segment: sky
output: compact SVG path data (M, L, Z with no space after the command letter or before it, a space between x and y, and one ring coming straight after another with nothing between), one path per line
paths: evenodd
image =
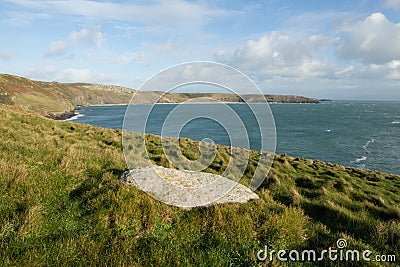
M21 76L37 80L67 82L85 82L118 85L138 89L146 79L165 68L190 61L212 61L230 65L252 78L265 94L292 94L320 98L366 100L400 100L400 0L322 1L318 0L302 1L271 0L257 1L202 0L196 1L174 0L127 1L60 0L2 0L0 4L0 72Z

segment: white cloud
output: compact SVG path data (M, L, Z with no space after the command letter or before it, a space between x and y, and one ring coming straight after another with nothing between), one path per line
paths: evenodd
M394 60L384 64L374 64L362 65L350 66L346 67L341 70L335 72L335 76L340 79L348 79L368 81L373 80L400 80L400 60Z
M159 53L167 53L172 51L176 49L178 45L175 43L174 43L172 39L168 39L168 41L167 42L155 45L155 50Z
M392 61L387 64L390 69L390 71L388 75L388 78L395 80L400 80L400 62L399 60L395 60L393 61Z
M68 38L68 40L70 43L74 43L80 41L88 42L97 46L101 46L103 40L103 36L101 32L96 30L94 30L82 29L81 31L77 32L75 31L70 34Z
M239 93L255 94L259 94L260 92L249 79L236 70L226 65L203 61L196 61L198 62L193 62L175 65L169 68L162 70L146 82L141 89L146 91L151 90L155 90L168 91L173 90L174 92L179 91L183 92L189 88L193 91L204 90L211 91Z
M64 54L67 47L67 43L63 41L57 41L52 43L51 44L49 48L48 48L46 52L46 56L58 56Z
M284 20L283 25L285 32L289 31L293 33L298 33L311 35L317 32L323 31L335 26L342 21L345 20L354 15L354 14L349 12L327 11L319 11L317 12L313 11L311 12L306 12L297 14L293 16L290 16Z
M79 81L90 82L92 82L94 79L97 80L97 76L95 79L93 72L91 70L87 69L77 69L70 68L63 70L60 74L61 77L57 80Z
M141 51L137 52L130 52L124 53L116 58L115 61L116 62L122 64L123 64L144 63L146 60L148 56L147 55L144 51Z
M257 40L251 40L242 48L238 49L231 55L227 55L226 52L217 52L216 58L222 61L232 65L250 74L262 79L267 79L273 76L293 77L316 76L321 76L329 66L325 61L317 59L329 46L334 40L322 35L312 35L305 38L298 38L291 36L273 32L264 36Z
M400 10L400 0L384 0L383 2L383 6L387 8L398 10Z
M164 42L156 43L147 41L140 44L138 50L136 51L125 52L113 58L112 61L117 63L124 64L133 64L137 63L146 65L148 66L157 62L164 61L172 59L185 61L189 60L188 57L188 53L193 54L193 46L189 47L182 44L183 43L176 42L171 39L169 39ZM197 50L197 55L199 55L201 51Z
M49 57L54 56L58 56L63 55L66 51L67 48L79 42L83 42L94 45L99 46L101 46L103 40L103 36L101 32L97 30L93 30L85 29L85 28L78 32L75 31L70 34L64 41L56 41L52 43L51 44L47 50L45 54L45 56Z
M9 25L19 27L24 26L28 26L32 24L32 21L37 20L49 19L51 17L50 15L46 13L42 13L38 12L39 13L31 12L23 12L19 11L17 12L6 12L7 16L1 19L1 21Z
M0 59L5 60L9 60L13 57L12 53L4 51L0 51Z
M80 68L74 68L58 69L53 66L46 66L39 68L31 69L24 73L24 77L25 76L29 78L47 81L72 82L82 82L102 84L117 84L124 78L119 75L105 74L101 74L93 72L87 68L78 69Z
M108 1L76 0L64 1L59 1L41 0L37 1L29 0L8 0L9 2L32 9L43 10L65 14L85 17L95 19L136 22L146 25L153 25L171 28L176 30L176 28L185 29L189 31L195 27L203 25L214 18L229 15L236 15L242 12L222 9L211 7L202 2L190 2L182 0L160 0L134 4L126 2L124 3L119 3Z
M303 37L293 32L289 34L284 34L277 32L272 32L254 40L249 40L242 48L236 49L233 53L225 50L218 51L215 55L216 59L238 68L257 80L267 82L280 80L283 85L302 79L314 77L323 80L328 80L340 87L342 83L350 81L365 85L373 80L380 82L397 82L400 78L400 25L390 22L382 13L375 13L357 22L340 26L335 34L343 34L340 38L332 34L330 37L323 35L311 35ZM337 58L330 56L334 50Z
M374 13L362 21L345 26L341 30L343 34L339 41L339 46L337 47L336 52L339 58L349 60L360 60L363 62L377 64L381 64L400 59L400 25L389 21L383 13Z

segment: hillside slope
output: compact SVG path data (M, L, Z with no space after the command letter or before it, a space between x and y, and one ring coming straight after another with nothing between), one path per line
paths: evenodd
M132 186L123 185L117 178L126 168L121 141L121 131L46 119L36 114L0 105L0 210L0 261L7 266L228 266L254 266L258 263L256 253L267 245L270 250L289 249L313 249L317 251L335 247L337 238L346 238L349 249L371 250L373 254L393 254L400 258L400 177L385 173L348 168L323 162L276 155L272 168L263 184L256 192L261 198L245 204L227 204L189 210L184 210L161 203ZM160 137L147 135L149 154L154 163L170 167L160 144ZM218 154L206 172L222 173L229 161L230 147L218 146ZM184 155L192 160L199 156L198 143L187 139L180 139ZM253 151L242 183L247 183L255 169L258 153ZM318 265L333 266L365 266L365 262L332 262L326 258ZM298 262L295 266L311 266L306 262ZM377 262L369 262L369 266L382 266ZM286 264L275 260L271 266Z
M73 112L77 106L82 105L109 104L129 103L133 94L133 90L121 87L79 83L71 83L45 82L35 81L20 77L3 74L0 77L0 103L11 105L24 109L34 111L46 116L53 117L61 116L66 113Z

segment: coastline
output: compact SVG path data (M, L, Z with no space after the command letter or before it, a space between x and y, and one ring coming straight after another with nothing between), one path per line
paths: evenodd
M77 105L74 109L74 110L58 114L49 114L45 115L45 117L56 120L61 121L72 121L80 117L84 116L86 115L81 114L78 112L77 111L81 109L83 107L90 107L88 106L96 107L100 107L105 106L103 107L110 106L126 106L129 104L98 104L94 105Z
M118 103L120 104L101 104L87 105L83 105L79 107L93 106L95 107L108 106L119 106L130 105L128 104L124 104Z
M195 102L188 101L184 102L173 102L165 103L167 102L155 103L139 103L134 105L166 105L189 104L202 104L200 105L207 104L262 104L299 104L317 104L319 103L305 102L250 102L222 102L224 101L218 102ZM74 110L59 114L48 114L44 116L46 117L61 121L71 121L75 119L84 115L77 112L80 108L85 107L99 107L122 106L127 106L131 104L103 104L85 105L81 105L77 106Z
M59 113L55 114L56 113L50 114L45 114L44 116L48 118L60 121L63 121L73 117L76 115L76 109L72 110L74 111L68 111L63 113Z
M169 102L149 103L140 103L132 104L133 105L151 105L155 104L160 105L164 105L175 104L173 105L180 104L266 104L264 103L273 104L318 104L320 103L308 102L267 102L269 101L263 102L227 102L223 101L207 102L200 102L187 101L183 102ZM84 107L92 106L90 107L120 106L127 106L131 104L99 104L100 105L88 105Z
M77 112L75 112L74 115L68 118L60 120L61 121L73 121L81 117L83 117L86 115L82 114L81 114Z

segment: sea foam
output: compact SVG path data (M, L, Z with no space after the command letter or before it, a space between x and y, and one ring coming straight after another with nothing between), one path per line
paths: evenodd
M81 117L83 117L86 115L82 114L76 113L74 116L63 121L72 121L77 119Z
M362 158L355 159L355 161L353 162L360 163L362 161L368 160L367 159L367 157L365 156L360 157Z

